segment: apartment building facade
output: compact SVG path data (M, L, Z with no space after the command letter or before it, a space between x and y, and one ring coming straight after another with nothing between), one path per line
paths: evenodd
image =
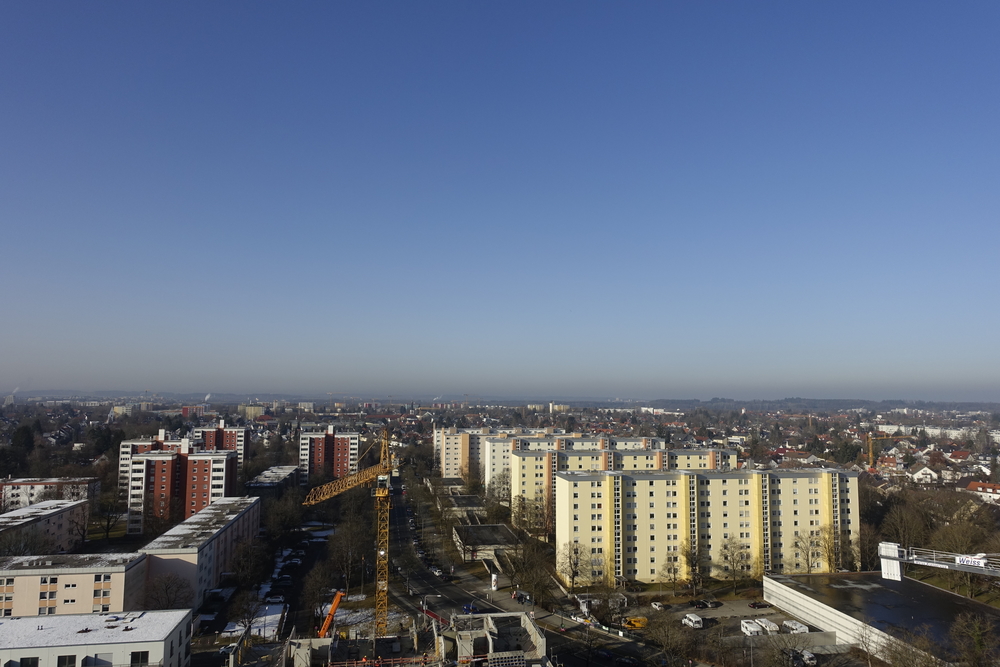
M100 493L100 482L97 478L89 477L73 478L66 477L62 478L24 478L0 480L0 513L25 507L44 500L94 500Z
M337 432L334 426L328 425L325 430L319 431L303 430L299 435L299 467L302 472L301 484L307 484L309 476L319 474L340 478L357 472L361 435L355 432Z
M29 549L36 553L54 553L73 550L83 541L89 519L89 500L47 500L0 515L0 542L15 550Z
M231 450L237 452L237 464L242 467L245 457L246 448L251 438L251 429L244 427L226 426L225 421L221 420L215 424L207 427L193 429L192 437L203 442L204 450Z
M63 554L47 556L25 556L0 559L0 616L9 617L120 612L141 609L145 592L147 556L137 553L110 553L106 554Z
M223 573L227 572L238 543L258 538L260 527L261 498L256 497L225 497L217 500L206 508L177 525L138 551L149 556L148 580L173 572L188 581L195 592L194 608L204 603L209 590L218 587Z
M637 581L646 582L685 581L700 573L726 577L730 566L756 574L765 571L785 573L834 571L850 560L860 527L858 500L858 473L831 469L800 469L783 471L568 471L555 473L557 549L562 553L574 552L581 557L580 577L594 582ZM565 581L569 579L565 557L557 557L557 568Z
M510 485L511 507L524 512L526 507L536 506L532 511L548 523L548 533L554 520L556 501L554 475L561 471L607 471L612 470L635 471L700 470L729 471L738 466L738 454L734 451L710 448L673 450L655 449L663 442L653 438L626 440L602 439L584 444L599 444L600 448L592 449L518 450L510 453ZM519 518L515 512L515 522Z
M434 430L433 438L435 459L443 478L466 477L470 471L479 472L484 462L488 461L489 455L485 456L482 451L486 440L491 438L502 440L515 436L525 439L562 434L562 431L554 429L531 429L516 427L493 429L489 428L463 429L452 427ZM508 442L507 451L511 450L512 445Z
M148 517L170 520L187 518L209 506L215 500L235 494L237 475L237 452L233 450L207 450L184 439L177 448L153 449L132 454L128 457L129 469L127 499L127 533L142 534Z

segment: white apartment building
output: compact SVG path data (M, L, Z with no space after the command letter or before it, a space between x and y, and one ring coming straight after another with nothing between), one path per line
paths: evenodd
M184 667L190 666L192 613L186 610L140 611L117 614L48 616L43 620L36 617L0 618L0 664L10 667Z
M696 567L704 574L725 577L734 548L747 550L750 557L739 566L755 573L829 572L837 569L850 558L859 530L858 473L831 469L798 469L778 471L744 471L718 472L687 470L663 471L561 471L554 474L556 499L555 520L556 547L561 554L576 548L584 553L580 580L607 582L630 580L646 582L667 581L670 568L677 568L677 580L688 580ZM556 556L560 575L568 582L564 558Z
M84 477L78 478L64 477L62 478L24 478L0 480L0 511L8 511L28 506L45 499L80 500L93 500L100 494L100 481L93 477Z
M0 558L0 616L9 617L120 612L141 609L145 592L147 556L137 553L109 553L105 554L67 554Z
M83 539L82 533L89 520L89 502L85 500L48 500L0 515L0 541L13 550L26 549L36 553L55 553L74 549Z
M259 536L261 499L257 497L227 497L216 500L210 506L177 525L138 551L149 556L148 579L173 572L188 581L195 592L194 608L203 604L208 591L219 586L222 573L226 572L237 544L245 540L254 540Z

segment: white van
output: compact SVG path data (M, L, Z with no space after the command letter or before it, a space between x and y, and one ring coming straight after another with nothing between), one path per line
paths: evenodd
M753 620L741 620L741 631L747 636L758 636L763 634L763 628Z
M797 621L791 620L787 620L783 622L782 626L785 631L792 634L809 633L808 627Z
M753 619L767 634L771 635L778 634L780 629L778 625L772 621L768 619L764 618Z
M695 614L689 613L684 616L681 623L694 629L699 629L703 628L703 622L702 618Z

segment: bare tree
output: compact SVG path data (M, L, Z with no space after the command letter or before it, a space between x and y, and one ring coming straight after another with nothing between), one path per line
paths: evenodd
M644 632L646 639L654 643L662 649L666 658L673 664L678 659L687 657L691 653L694 637L688 630L669 615L662 614L652 617Z
M127 510L125 506L124 501L119 498L116 492L109 492L101 495L98 500L95 506L98 523L103 531L105 540L110 540L110 534L118 525L123 519Z
M47 537L37 532L29 530L16 530L0 533L0 557L41 555L52 553L52 541Z
M665 580L671 584L672 591L672 595L676 595L677 587L680 580L680 571L679 556L675 555L667 555L665 560L661 565L657 574L657 578L662 590L662 585Z
M805 531L795 531L792 542L793 547L796 551L794 555L796 559L796 569L800 570L804 570L806 574L811 574L816 564L815 559L818 557L819 553L816 547L818 546L815 536L805 534Z
M720 547L720 551L723 561L723 570L726 577L732 580L734 588L734 593L737 592L739 581L749 576L752 568L753 555L750 550L750 545L737 538L735 534L731 534Z
M892 507L888 512L882 525L882 531L886 539L898 543L904 548L924 546L928 532L928 521L926 515L912 504L899 504Z
M866 616L862 619L857 640L857 647L863 654L867 662L868 667L873 667L873 661L879 659L880 651L880 647L879 636L872 624L874 620Z
M935 656L940 652L940 648L931 638L931 633L929 627L923 626L912 630L906 630L903 637L892 641L887 641L881 648L881 659L893 665L905 665L909 667L944 667L945 662Z
M697 596L700 588L703 576L703 565L705 561L705 555L704 550L696 540L688 540L682 546L680 554L684 562L688 577L691 585L693 597Z
M243 591L235 596L230 607L231 612L230 616L238 622L244 629L248 630L252 628L254 623L260 617L263 607L261 600L253 593L249 591Z
M842 568L842 556L841 539L839 534L837 528L832 525L827 525L820 528L815 537L815 542L819 553L822 559L826 562L827 570L832 572Z
M234 546L229 568L235 575L238 585L245 588L251 587L259 583L266 577L269 564L269 559L262 546L251 539L244 539Z
M968 667L989 667L996 664L1000 654L1000 644L997 639L993 622L988 618L982 615L970 613L963 613L956 618L950 629L950 636L954 654L955 662L961 663Z
M575 585L577 580L580 575L584 561L583 557L584 549L578 542L568 542L561 548L557 558L556 570L564 580L568 578L570 585L570 593L575 592Z
M169 572L152 578L148 583L146 589L145 607L150 610L179 609L191 607L195 601L195 591L188 580L173 572Z
M870 524L863 522L852 540L852 551L859 571L873 571L880 568L880 558L878 552L879 545L882 540L882 536L878 528Z

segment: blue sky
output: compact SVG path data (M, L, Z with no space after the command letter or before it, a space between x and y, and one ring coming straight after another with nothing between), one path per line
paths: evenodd
M342 393L761 398L788 396L1000 400L996 250L1000 245L1000 49L1000 7L994 3L652 3L534 2L318 3L6 3L0 4L0 274L4 286L0 390L43 388Z

